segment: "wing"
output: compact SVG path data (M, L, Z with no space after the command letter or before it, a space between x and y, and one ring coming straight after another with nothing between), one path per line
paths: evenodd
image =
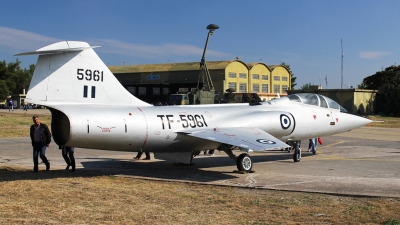
M256 128L216 128L212 130L203 130L195 131L190 133L186 133L187 135L208 140L210 140L235 146L254 150L256 151L269 150L273 149L290 147L290 146L278 139L264 131L260 129Z

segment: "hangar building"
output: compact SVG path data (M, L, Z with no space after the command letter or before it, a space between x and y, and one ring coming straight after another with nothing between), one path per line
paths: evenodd
M147 102L152 103L160 101L163 102L167 101L169 94L180 92L186 92L199 87L200 90L203 86L203 80L200 76L200 62L189 62L187 63L150 64L117 66L109 66L110 70L127 90L140 99ZM274 66L269 66L263 63L245 63L239 60L230 60L226 61L208 61L207 65L216 93L216 102L221 100L225 91L230 88L236 92L257 92L262 100L268 100L280 95L286 95L286 90L289 90L291 87L289 70L285 67L280 65Z

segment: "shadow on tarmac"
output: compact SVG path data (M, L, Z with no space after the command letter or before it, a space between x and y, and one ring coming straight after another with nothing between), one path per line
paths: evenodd
M224 180L235 179L243 174L238 173L235 162L223 153L218 156L205 156L195 157L192 165L177 165L170 162L158 160L142 160L112 159L86 158L78 159L84 168L77 168L75 172L70 172L70 170L51 169L50 171L45 171L43 163L39 165L39 172L13 170L7 167L0 169L0 181L34 180L41 179L66 178L73 177L92 177L108 175L129 176L139 177L149 179L157 179L177 181L198 182L214 182ZM265 163L278 161L290 164L295 163L291 160L293 154L285 151L269 151L268 154L251 155L253 162L253 169L257 170L257 163ZM307 157L311 155L304 153L302 157Z

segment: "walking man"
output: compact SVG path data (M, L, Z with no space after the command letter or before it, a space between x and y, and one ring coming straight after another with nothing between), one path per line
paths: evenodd
M50 168L50 164L45 155L46 147L49 147L49 145L51 141L51 134L47 125L42 123L40 123L39 117L36 115L32 116L34 124L30 127L30 135L32 143L33 151L34 172L38 172L38 156L40 155L41 160L45 163L47 172Z
M62 146L62 155L64 159L67 164L66 170L68 170L71 166L72 168L71 172L74 172L75 170L75 166L76 166L75 162L74 153L74 147L70 147Z

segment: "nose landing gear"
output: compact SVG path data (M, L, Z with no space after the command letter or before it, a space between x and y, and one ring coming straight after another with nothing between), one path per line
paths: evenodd
M302 142L298 141L293 141L295 142L287 143L293 147L289 148L292 150L294 150L293 159L294 162L300 162L301 158L301 154L300 143ZM289 151L290 153L290 150Z

